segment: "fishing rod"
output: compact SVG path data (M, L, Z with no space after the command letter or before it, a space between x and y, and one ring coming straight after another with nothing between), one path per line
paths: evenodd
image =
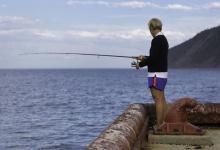
M112 57L125 58L129 58L138 60L140 58L136 56L132 56L116 55L100 54L92 53L81 53L65 52L61 53L63 52L39 52L37 53L24 53L19 55L83 55L90 56L105 57Z

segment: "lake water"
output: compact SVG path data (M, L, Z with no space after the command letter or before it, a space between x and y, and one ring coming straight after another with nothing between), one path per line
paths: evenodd
M83 149L124 110L129 104L136 103L149 103L153 102L150 94L146 92L146 70L116 69L74 69L70 70L0 70L0 150L63 150L74 149L78 150ZM170 69L169 76L166 92L167 101L171 102L176 99L186 96L195 98L203 102L220 102L220 69Z

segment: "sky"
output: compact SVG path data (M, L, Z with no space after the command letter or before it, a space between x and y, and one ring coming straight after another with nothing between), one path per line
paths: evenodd
M21 55L19 54L30 52L79 52L136 56L141 54L145 55L149 55L149 50L152 38L149 33L147 23L152 18L160 18L163 23L163 31L169 42L170 47L177 45L191 38L201 31L210 28L220 25L220 1L204 0L139 0L135 1L129 0L16 0L0 0L0 68L69 68L130 68L130 64L133 60L120 58L95 57L85 56L61 55Z

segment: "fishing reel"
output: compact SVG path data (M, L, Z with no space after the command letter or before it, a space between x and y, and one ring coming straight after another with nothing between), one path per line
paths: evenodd
M141 68L139 66L140 61L138 60L135 61L134 60L131 64L131 66L136 68L137 69Z
M139 63L144 60L147 59L148 59L149 56L139 55L141 56L133 56L132 58L136 60L137 61L133 61L131 64L131 66L137 68L135 69L139 69L140 68Z

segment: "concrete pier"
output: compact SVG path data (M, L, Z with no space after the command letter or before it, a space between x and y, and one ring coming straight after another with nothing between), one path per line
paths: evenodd
M150 132L148 136L148 144L163 144L180 145L193 145L208 146L212 146L214 144L211 138L212 135L208 132L205 133L207 134L200 136L202 135L156 135L151 132Z
M162 143L158 144L152 143L146 143L146 146L141 149L144 150L193 150L197 149L208 150L220 150L220 128L215 128L217 129L206 129L207 133L207 135L213 144L214 145L210 145L212 146L203 143L202 145L201 142L203 141L201 141L198 143L194 142L193 144L192 141L186 145L180 144L168 144ZM194 140L195 139L189 138L192 140ZM188 142L190 142L187 138ZM208 141L204 141L202 142L206 142ZM206 138L205 136L204 138Z
M192 143L187 143L190 145L186 146L180 145L160 144L148 143L148 129L152 127L155 123L156 118L155 117L155 105L151 104L132 104L118 117L115 120L115 121L106 128L86 149L89 150L127 150L148 149L152 149L152 150L156 149L160 150L173 149L189 149L194 147L192 146L188 146L194 144ZM205 104L205 113L195 113L189 114L188 119L191 123L202 126L212 126L219 127L215 131L211 130L207 130L209 135L207 137L201 138L204 141L205 138L212 137L210 143L202 145L195 145L193 146L203 147L206 145L212 145L210 144L212 141L214 145L210 147L213 150L220 150L219 146L220 140L219 136L220 134L220 104ZM179 143L174 143L177 144Z

